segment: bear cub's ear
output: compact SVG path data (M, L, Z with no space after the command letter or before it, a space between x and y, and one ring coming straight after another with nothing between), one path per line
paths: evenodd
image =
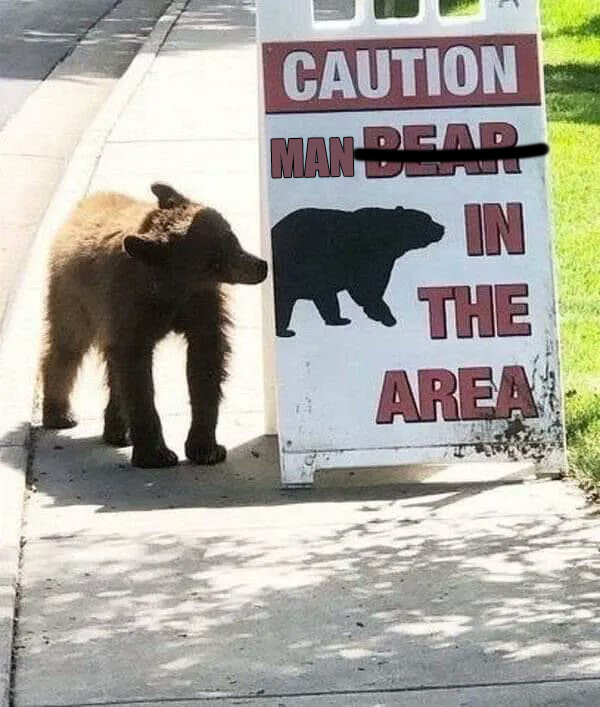
M146 264L146 265L157 266L163 265L166 262L168 254L168 247L166 243L154 241L149 239L136 236L126 236L123 241L123 249L129 256Z
M404 211L404 208L400 206L397 206L395 210L400 211Z
M171 209L189 203L188 199L167 184L159 183L153 183L151 186L151 191L158 199L159 209Z

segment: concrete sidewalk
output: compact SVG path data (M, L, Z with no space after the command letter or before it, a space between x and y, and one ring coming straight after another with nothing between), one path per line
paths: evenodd
M109 449L100 443L104 397L99 362L86 361L74 401L81 425L62 434L35 430L31 458L31 488L26 509L13 694L15 705L190 705L199 703L269 705L600 705L599 523L580 492L565 482L528 480L527 468L478 466L326 472L310 491L285 492L279 489L276 439L264 436L259 288L239 288L231 293L236 322L233 363L219 430L220 441L230 449L228 463L210 470L183 463L175 470L132 470L128 450ZM245 0L190 0L131 96L123 96L98 160L91 149L86 170L73 166L69 183L116 189L149 198L149 183L161 179L223 211L249 250L259 250L259 196L256 95L257 77L253 3ZM154 374L167 443L181 455L189 421L183 346L170 338L160 346ZM62 212L76 192L67 185L60 193Z

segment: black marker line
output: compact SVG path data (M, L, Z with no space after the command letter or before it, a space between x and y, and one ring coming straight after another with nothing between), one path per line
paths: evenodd
M355 148L354 153L355 159L362 161L416 163L478 161L495 160L522 159L543 156L549 152L549 146L543 142L529 145L476 149L438 150L403 150L376 148Z

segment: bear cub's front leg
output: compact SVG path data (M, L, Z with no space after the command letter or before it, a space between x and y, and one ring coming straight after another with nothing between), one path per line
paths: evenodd
M222 332L216 330L210 337L193 330L187 330L186 335L188 342L187 367L187 376L192 412L192 422L185 445L186 458L199 465L216 465L226 460L226 448L216 443L216 431L221 393L221 386L225 373L225 358L228 352L228 345Z
M152 348L128 347L124 349L113 349L109 355L109 368L116 373L116 383L125 413L124 418L128 419L131 441L133 445L132 460L133 466L144 468L160 468L178 465L178 456L166 446L158 413L154 404L154 390L152 376ZM116 389L111 391L111 396L117 393ZM105 434L109 431L105 426Z
M186 457L191 461L199 465L203 465L212 466L226 461L226 448L218 443L213 439L208 439L204 434L196 432L192 427L189 433L185 445L185 449Z

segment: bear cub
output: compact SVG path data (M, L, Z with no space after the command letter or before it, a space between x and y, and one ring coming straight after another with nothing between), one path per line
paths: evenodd
M153 351L157 342L172 330L187 338L187 372L192 418L185 446L186 457L197 464L210 465L224 461L227 450L216 442L215 433L229 348L226 332L230 323L222 283L258 284L267 277L267 262L244 251L226 220L215 210L189 200L167 185L156 183L150 188L158 200L158 207L117 193L100 193L84 198L58 233L51 250L47 302L47 343L42 362L44 427L53 429L68 428L76 424L70 409L69 399L79 364L89 347L97 346L106 362L109 399L104 416L104 441L115 446L133 445L132 464L139 467L164 467L178 464L177 456L166 446L154 400L152 373Z

